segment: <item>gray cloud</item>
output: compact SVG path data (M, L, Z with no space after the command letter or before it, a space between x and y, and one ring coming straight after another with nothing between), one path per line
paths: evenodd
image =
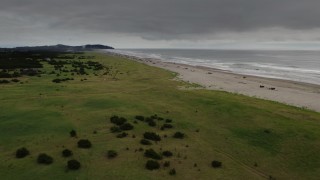
M303 34L313 30L319 32L320 22L319 0L197 0L57 0L53 1L45 0L1 0L0 13L0 38L2 45L6 40L8 45L15 40L21 42L34 39L40 41L54 42L61 37L66 37L86 41L90 40L90 36L95 42L104 37L116 41L115 34L133 38L136 37L151 41L166 40L188 40L192 41L204 39L208 40L223 39L229 34L232 38L250 37L250 33L260 39L279 41L282 32L285 36L281 39L286 41L291 39L296 41L297 33L301 41L319 40L320 36L313 32L314 38L308 36L305 40ZM278 32L274 32L274 29L282 29ZM265 34L260 32L266 30ZM70 42L77 42L76 40Z

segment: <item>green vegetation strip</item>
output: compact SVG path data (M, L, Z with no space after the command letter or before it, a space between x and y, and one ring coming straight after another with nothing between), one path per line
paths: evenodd
M197 90L184 90L191 86L183 82L172 81L176 74L158 68L152 67L129 60L91 52L82 53L27 52L29 53L0 54L0 178L5 179L153 179L166 179L170 178L181 179L316 179L320 176L320 114L318 113L277 103L219 91Z

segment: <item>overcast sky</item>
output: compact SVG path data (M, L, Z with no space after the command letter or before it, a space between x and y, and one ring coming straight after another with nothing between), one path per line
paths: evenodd
M291 49L320 49L320 0L0 0L0 46L41 45L59 43L73 45L92 43L99 43L113 46L117 48L205 48L260 49Z

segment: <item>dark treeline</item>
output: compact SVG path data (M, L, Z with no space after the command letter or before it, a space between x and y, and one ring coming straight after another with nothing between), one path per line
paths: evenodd
M71 46L59 44L58 45L44 46L27 46L23 47L7 48L0 48L0 52L5 51L54 51L58 52L73 51L88 51L98 49L114 49L113 47L109 46L102 45L98 44L90 45L91 44L80 46Z

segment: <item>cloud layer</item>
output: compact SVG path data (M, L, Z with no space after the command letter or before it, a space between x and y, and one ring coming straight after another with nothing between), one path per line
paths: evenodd
M0 45L23 44L67 43L72 44L89 42L106 43L114 43L122 47L133 45L141 47L148 45L154 46L167 44L171 45L184 42L188 44L204 41L216 42L225 41L229 42L238 41L267 42L271 41L280 42L318 42L320 38L320 21L319 0L197 0L89 0L57 0L53 1L45 0L2 0L0 8Z

